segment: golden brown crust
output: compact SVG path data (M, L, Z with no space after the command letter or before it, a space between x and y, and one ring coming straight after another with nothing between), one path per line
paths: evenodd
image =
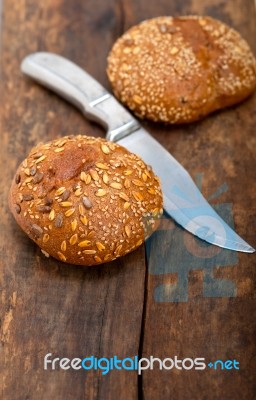
M138 117L169 123L186 123L197 120L214 111L241 101L250 95L256 87L256 66L255 59L248 45L238 32L219 21L210 17L187 16L178 18L166 17L160 17L145 21L131 28L120 38L115 43L109 55L107 72L116 97L129 107Z
M19 167L12 183L9 196L9 206L17 222L28 235L33 240L39 245L46 256L50 255L60 260L68 263L86 265L94 265L109 261L128 253L140 245L158 226L158 218L162 212L162 196L159 181L150 168L137 156L120 146L100 138L94 138L80 135L66 137L44 144L40 144L31 150L28 156Z

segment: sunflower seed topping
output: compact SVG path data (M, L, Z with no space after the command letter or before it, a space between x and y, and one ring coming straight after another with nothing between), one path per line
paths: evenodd
M34 233L34 235L38 238L42 237L43 231L43 230L40 226L36 224L32 224L31 228L33 233Z
M45 175L41 172L37 172L34 177L33 179L33 183L36 184L41 182L44 176Z
M23 200L25 201L29 201L34 200L34 196L31 194L23 194Z
M84 196L83 196L82 200L83 204L84 205L86 209L88 209L92 208L92 204L88 197Z
M55 227L60 228L62 226L63 222L63 218L62 214L58 214L56 217L55 222Z

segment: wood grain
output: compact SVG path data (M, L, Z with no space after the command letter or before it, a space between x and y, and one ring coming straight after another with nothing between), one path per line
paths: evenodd
M149 256L147 266L143 247L122 259L101 267L86 269L43 258L34 244L22 233L14 222L7 208L7 195L11 180L17 166L35 143L52 139L71 133L85 133L104 136L101 128L87 121L71 106L22 76L19 66L23 57L32 52L43 50L62 54L82 66L105 86L110 88L105 71L107 54L116 38L125 30L141 20L159 15L206 14L216 17L236 28L247 40L256 55L255 34L256 36L254 0L235 0L227 3L219 0L150 1L84 0L46 0L40 3L35 0L10 1L4 3L1 31L0 154L0 288L1 292L0 313L0 398L5 400L86 399L200 399L253 399L256 388L254 383L255 359L255 256L224 251L214 254L169 220L163 222L162 228L147 245L155 251ZM202 179L202 190L239 234L256 247L255 228L256 215L255 200L255 149L256 97L254 96L242 104L185 127L165 127L146 122L142 123L189 171L194 178ZM157 371L144 371L141 379L136 372L114 371L103 377L100 372L70 371L43 371L43 357L47 352L59 357L111 356L128 357L136 355L162 357L204 357L210 361L214 359L238 359L242 369L238 371Z

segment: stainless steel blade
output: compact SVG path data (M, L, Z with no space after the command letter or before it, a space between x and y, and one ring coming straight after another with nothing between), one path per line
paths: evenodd
M178 223L191 233L208 242L227 249L251 253L256 251L232 230L212 208L202 195L186 170L148 133L141 127L136 119L98 82L82 69L70 61L56 54L42 52L29 55L23 60L21 68L24 73L62 96L80 108L86 117L100 123L108 129L107 136L109 140L115 141L142 157L146 163L152 165L154 172L161 178L164 196L164 207L167 213Z
M118 144L137 154L147 163L152 166L155 173L160 177L164 195L164 210L176 221L188 231L202 239L210 243L227 249L251 253L255 251L254 249L230 228L208 203L201 193L188 173L174 157L168 152L149 134L141 127L139 130L119 140Z

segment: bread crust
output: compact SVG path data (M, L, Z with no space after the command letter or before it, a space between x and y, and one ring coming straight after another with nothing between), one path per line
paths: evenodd
M210 113L219 109L236 104L248 97L256 88L256 66L255 59L247 43L238 32L221 22L210 17L187 16L178 18L166 17L159 17L145 21L131 28L115 42L108 56L108 62L107 73L116 97L133 111L139 118L146 118L154 121L175 124L196 121Z
M144 241L158 226L158 219L162 212L163 202L159 179L154 174L151 168L144 163L140 158L117 144L108 142L103 139L79 135L64 137L45 144L40 144L31 150L28 156L20 165L12 182L9 194L9 207L16 221L31 239L39 245L46 256L50 255L62 261L73 264L94 265L109 261L126 254L140 246Z

